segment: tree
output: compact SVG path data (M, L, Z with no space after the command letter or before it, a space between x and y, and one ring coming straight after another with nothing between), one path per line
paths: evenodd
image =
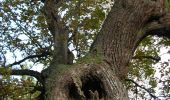
M9 0L3 2L3 8L1 15L4 19L2 22L8 22L7 24L1 25L2 38L8 38L4 40L5 44L2 48L2 54L4 54L4 60L6 59L4 50L15 52L16 49L24 52L23 56L28 56L23 59L7 65L5 60L3 65L0 74L5 75L27 75L35 77L38 81L36 86L31 90L26 90L33 93L37 90L42 91L39 96L40 100L47 99L57 100L74 99L89 99L96 100L103 99L110 100L108 99L117 100L128 100L128 93L125 87L125 81L131 82L148 92L153 99L159 98L152 94L153 93L127 77L127 76L131 77L138 76L135 72L143 70L136 67L135 68L133 63L137 63L137 65L145 65L144 70L146 77L151 77L154 73L152 68L145 67L160 60L160 57L157 57L157 50L153 50L146 55L138 46L150 45L155 36L162 38L160 43L169 45L170 31L169 25L170 17L168 10L168 0L114 0L114 3L106 1L88 0L83 1L79 0L68 1L56 0L45 0L43 5L38 1L25 1L21 2L17 0L13 2ZM21 64L28 59L34 63L39 62L47 66L41 73L26 68L28 64ZM70 46L75 49L77 56L76 63L72 64L74 59ZM144 59L153 59L152 63L145 61L141 64L134 60ZM18 37L22 34L26 35L29 41L25 41ZM12 69L12 67L19 64L22 69ZM169 89L165 92L168 94L165 98L169 98ZM152 87L155 83L154 80L150 80ZM15 24L8 28L10 22ZM19 5L16 8L9 4ZM15 32L13 37L10 34L11 32ZM14 13L13 9L19 9ZM22 14L17 14L22 10ZM93 40L92 44L90 47L91 40ZM105 5L107 4L113 5L114 6ZM130 85L129 82L126 86ZM33 28L32 25L36 25ZM17 31L16 27L19 28ZM13 38L14 40L9 40Z

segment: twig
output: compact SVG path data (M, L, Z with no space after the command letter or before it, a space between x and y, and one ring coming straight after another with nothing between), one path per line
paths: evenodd
M49 52L45 52L39 55L32 55L28 56L25 58L21 60L8 65L8 66L12 66L17 65L23 62L28 59L37 58L44 57L48 55L50 55L50 53Z
M135 56L131 58L134 59L143 59L141 58L151 59L157 61L157 62L161 60L162 59L158 56L152 57L154 56Z
M150 92L149 90L144 87L140 85L134 81L130 79L126 79L124 80L129 81L133 83L137 86L149 93L149 95L155 99L157 98L159 97L157 97Z

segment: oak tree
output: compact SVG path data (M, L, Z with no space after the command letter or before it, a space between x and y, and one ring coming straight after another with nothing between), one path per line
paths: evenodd
M2 99L6 98L19 99L24 97L32 99L36 97L41 100L47 99L52 100L68 100L66 99L81 100L87 99L94 100L128 100L132 98L140 98L159 99L163 98L166 99L170 98L169 76L170 71L168 66L170 62L160 62L159 70L161 74L160 79L155 78L156 69L153 65L160 61L159 51L164 47L168 48L170 44L170 23L169 0L96 0L23 0L2 0L0 12L1 30L0 53L3 60L1 64L0 73L2 75L0 87L4 91L0 93ZM32 70L30 66L38 66L38 64L44 65L44 69L40 72ZM159 83L162 83L161 94L155 94L157 88ZM148 83L150 87L147 87L140 85L141 81L148 79ZM11 77L11 75L22 75L20 79ZM14 62L12 64L9 58L14 58ZM17 91L14 93L9 91ZM161 77L167 77L164 79Z

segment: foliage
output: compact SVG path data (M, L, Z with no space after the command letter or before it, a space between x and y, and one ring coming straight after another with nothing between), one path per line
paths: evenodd
M31 77L27 77L23 76L19 79L20 78L10 77L9 75L5 75L5 77L4 75L0 81L0 90L1 90L0 94L0 98L2 99L6 99L6 100L10 99L17 100L21 99L28 100L36 98L39 94L41 92L34 90L34 84L35 86L34 79Z
M69 44L73 46L77 55L77 57L80 57L86 53L89 49L89 48L97 33L100 29L102 23L105 18L105 17L109 10L110 4L108 4L107 0L102 1L86 0L75 0L73 1L62 5L60 9L61 11L59 12L66 11L66 14L64 14L63 19L63 20L69 28L70 35L69 33L70 39ZM106 5L108 6L105 6Z
M51 53L53 52L53 39L52 35L48 32L48 27L43 14L43 3L37 0L0 0L0 54L3 58L4 64L0 67L4 67L18 61L23 58L33 55L40 55L48 52ZM100 31L103 22L107 16L107 14L110 10L110 7L114 4L108 0L71 0L66 3L64 2L57 8L61 17L61 21L68 27L69 40L68 47L75 53L76 59L80 58L86 54L97 33ZM153 37L149 36L143 40L134 55L142 58L137 59L133 59L129 65L129 74L128 78L132 79L144 86L150 89L150 91L154 94L156 93L156 89L160 89L161 95L159 96L164 96L165 99L170 98L170 87L169 85L170 81L169 72L170 74L169 62L164 62L160 61L159 63L160 65L155 66L158 62L154 60L150 59L143 58L140 56L152 56L154 57L161 56L160 51L162 47L168 47L170 44L170 40L167 38L163 38ZM5 90L0 92L0 96L7 98L18 99L23 98L28 99L31 94L34 98L40 93L36 92L32 94L29 93L33 90L32 86L35 86L35 80L30 77L23 76L19 79L15 77L9 77L9 75L5 75L1 80L0 90ZM43 64L46 68L51 60L51 54L45 56L32 58L22 63L18 66L11 66L14 68L22 69L23 66L26 66L29 70L34 64L39 63ZM139 88L137 93L136 91L136 87L132 82L127 82L127 86L130 93L136 93L139 98L150 98L147 92ZM158 70L161 74L160 77L154 76ZM133 99L135 95L130 94ZM149 81L143 81L147 79ZM168 0L167 4L169 5Z
M49 49L52 43L52 39L49 33L48 32L47 26L45 22L45 19L41 11L42 7L42 5L41 3L36 1L30 2L30 0L5 0L6 1L1 1L0 6L2 7L0 10L1 23L2 23L0 27L1 27L1 31L0 37L2 42L1 43L1 49L0 47L1 54L4 54L11 53L11 54L17 61L17 57L16 52L20 52L22 57L26 57L30 55L39 54L46 50L50 50ZM39 59L32 59L33 63L34 62L45 59L46 58L43 58Z

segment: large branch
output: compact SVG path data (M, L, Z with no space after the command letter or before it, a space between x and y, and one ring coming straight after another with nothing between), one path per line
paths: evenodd
M156 35L160 37L165 37L170 38L170 12L167 13L163 16L162 16L156 20L154 20L149 24L145 30L147 36L148 35Z
M43 84L43 78L41 74L42 73L40 73L36 71L26 69L22 70L16 70L15 69L11 70L11 73L9 74L14 75L26 75L34 77L41 83ZM1 71L0 70L0 75L3 75L5 73Z
M48 25L48 27L50 31L53 36L54 40L53 43L54 41L54 47L53 58L52 63L55 62L57 64L67 64L68 57L67 53L68 49L67 45L68 43L68 36L67 27L65 26L65 22L61 21L61 17L57 9L55 8L59 7L63 3L62 0L45 0L44 5L44 9L43 11L46 18L46 21Z

